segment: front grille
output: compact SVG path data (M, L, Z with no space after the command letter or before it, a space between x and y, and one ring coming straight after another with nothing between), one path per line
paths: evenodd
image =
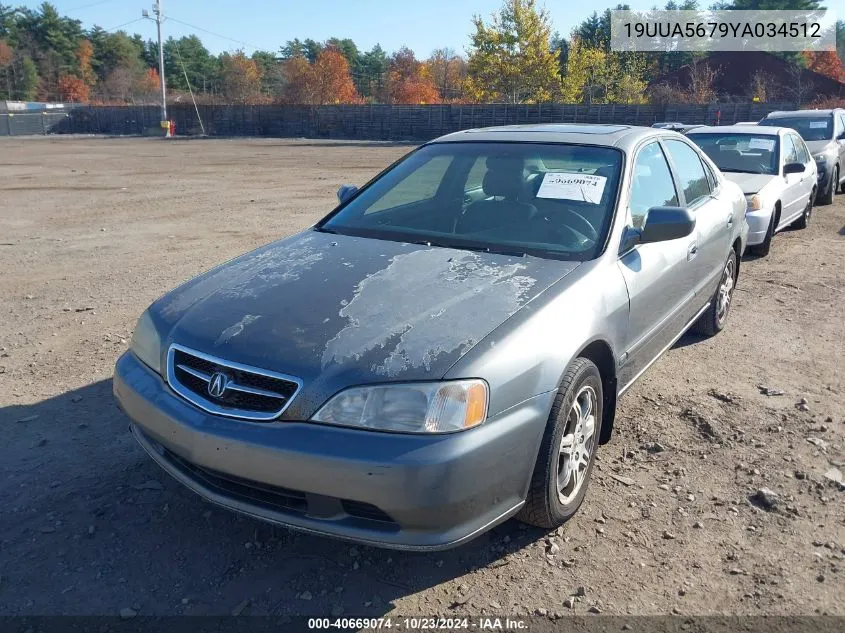
M303 512L308 508L305 493L280 487L270 486L198 466L183 459L170 451L163 449L166 457L183 471L189 474L208 487L227 496L265 507L286 511Z
M159 453L172 465L195 481L225 497L242 501L251 505L273 511L291 512L302 515L310 515L314 507L309 508L309 494L305 492L264 484L193 464L159 444L152 442ZM339 519L357 525L364 525L370 528L393 532L399 529L398 524L387 514L375 505L357 501L320 496L319 504L324 508L326 500L339 505L339 510L349 516ZM333 521L339 517L331 517Z
M294 377L221 359L174 344L169 348L167 372L169 386L177 393L195 405L211 413L254 421L268 421L277 417L285 410L301 387L301 381Z

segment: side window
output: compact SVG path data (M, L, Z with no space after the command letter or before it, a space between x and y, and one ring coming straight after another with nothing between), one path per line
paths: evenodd
M692 148L682 141L670 140L664 143L676 169L680 187L683 191L686 205L691 206L701 199L709 195L711 191L700 157Z
M837 137L845 132L845 113L841 113L838 115L839 127L838 133Z
M795 148L798 161L806 165L810 162L810 156L806 147L803 141L798 137L794 135L790 135L793 142Z
M798 157L798 155L792 135L786 134L783 138L783 146L782 150L783 154L783 161L784 165L796 162L801 162Z
M708 183L711 192L716 190L718 183L714 174L709 165L702 159L701 161L704 168L705 173Z
M446 172L452 161L452 156L436 156L410 174L371 206L365 213L366 215L433 198L442 182Z
M643 226L646 214L650 208L657 206L678 206L678 199L673 180L666 159L660 146L656 141L642 148L635 160L629 207L634 227L639 229Z

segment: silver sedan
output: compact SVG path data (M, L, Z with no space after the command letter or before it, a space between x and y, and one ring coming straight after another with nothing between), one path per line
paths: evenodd
M310 230L272 243L196 277L153 303L138 321L131 348L116 364L114 389L138 442L161 467L197 494L232 510L301 530L394 548L437 549L455 546L513 516L547 529L562 525L583 503L598 447L612 438L617 400L690 327L711 336L726 326L745 241L745 197L691 141L673 131L625 126L542 125L468 130L424 144L361 188L342 186L339 206Z

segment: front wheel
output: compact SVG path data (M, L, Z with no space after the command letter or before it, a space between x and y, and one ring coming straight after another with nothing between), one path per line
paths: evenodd
M737 259L736 252L731 248L718 288L712 299L708 308L696 324L695 328L697 332L706 336L713 336L723 329L727 321L737 280Z
M828 205L833 203L835 194L838 188L839 171L839 167L835 165L831 177L831 181L826 191L822 196L819 202L824 205Z
M762 257L767 256L770 252L772 240L774 235L776 222L777 221L776 217L777 213L773 211L770 220L764 240L761 244L750 246L749 251L755 255Z
M804 229L808 227L810 223L816 191L814 187L811 193L810 197L801 217L797 220L796 220L794 224L797 229Z
M584 498L599 442L603 416L603 390L600 372L593 362L584 358L577 358L568 369L561 383L549 416L525 503L517 518L524 522L547 529L559 527L576 513Z

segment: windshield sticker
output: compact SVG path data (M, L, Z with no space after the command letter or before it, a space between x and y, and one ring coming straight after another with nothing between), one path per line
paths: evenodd
M600 203L607 181L607 177L588 174L578 174L566 172L550 172L545 174L544 179L536 196L538 198L558 199L588 202L594 204Z
M826 121L811 121L809 125L810 129L826 129L828 126L828 122Z
M755 149L769 151L773 151L775 146L775 140L766 138L752 138L749 142L748 149Z

